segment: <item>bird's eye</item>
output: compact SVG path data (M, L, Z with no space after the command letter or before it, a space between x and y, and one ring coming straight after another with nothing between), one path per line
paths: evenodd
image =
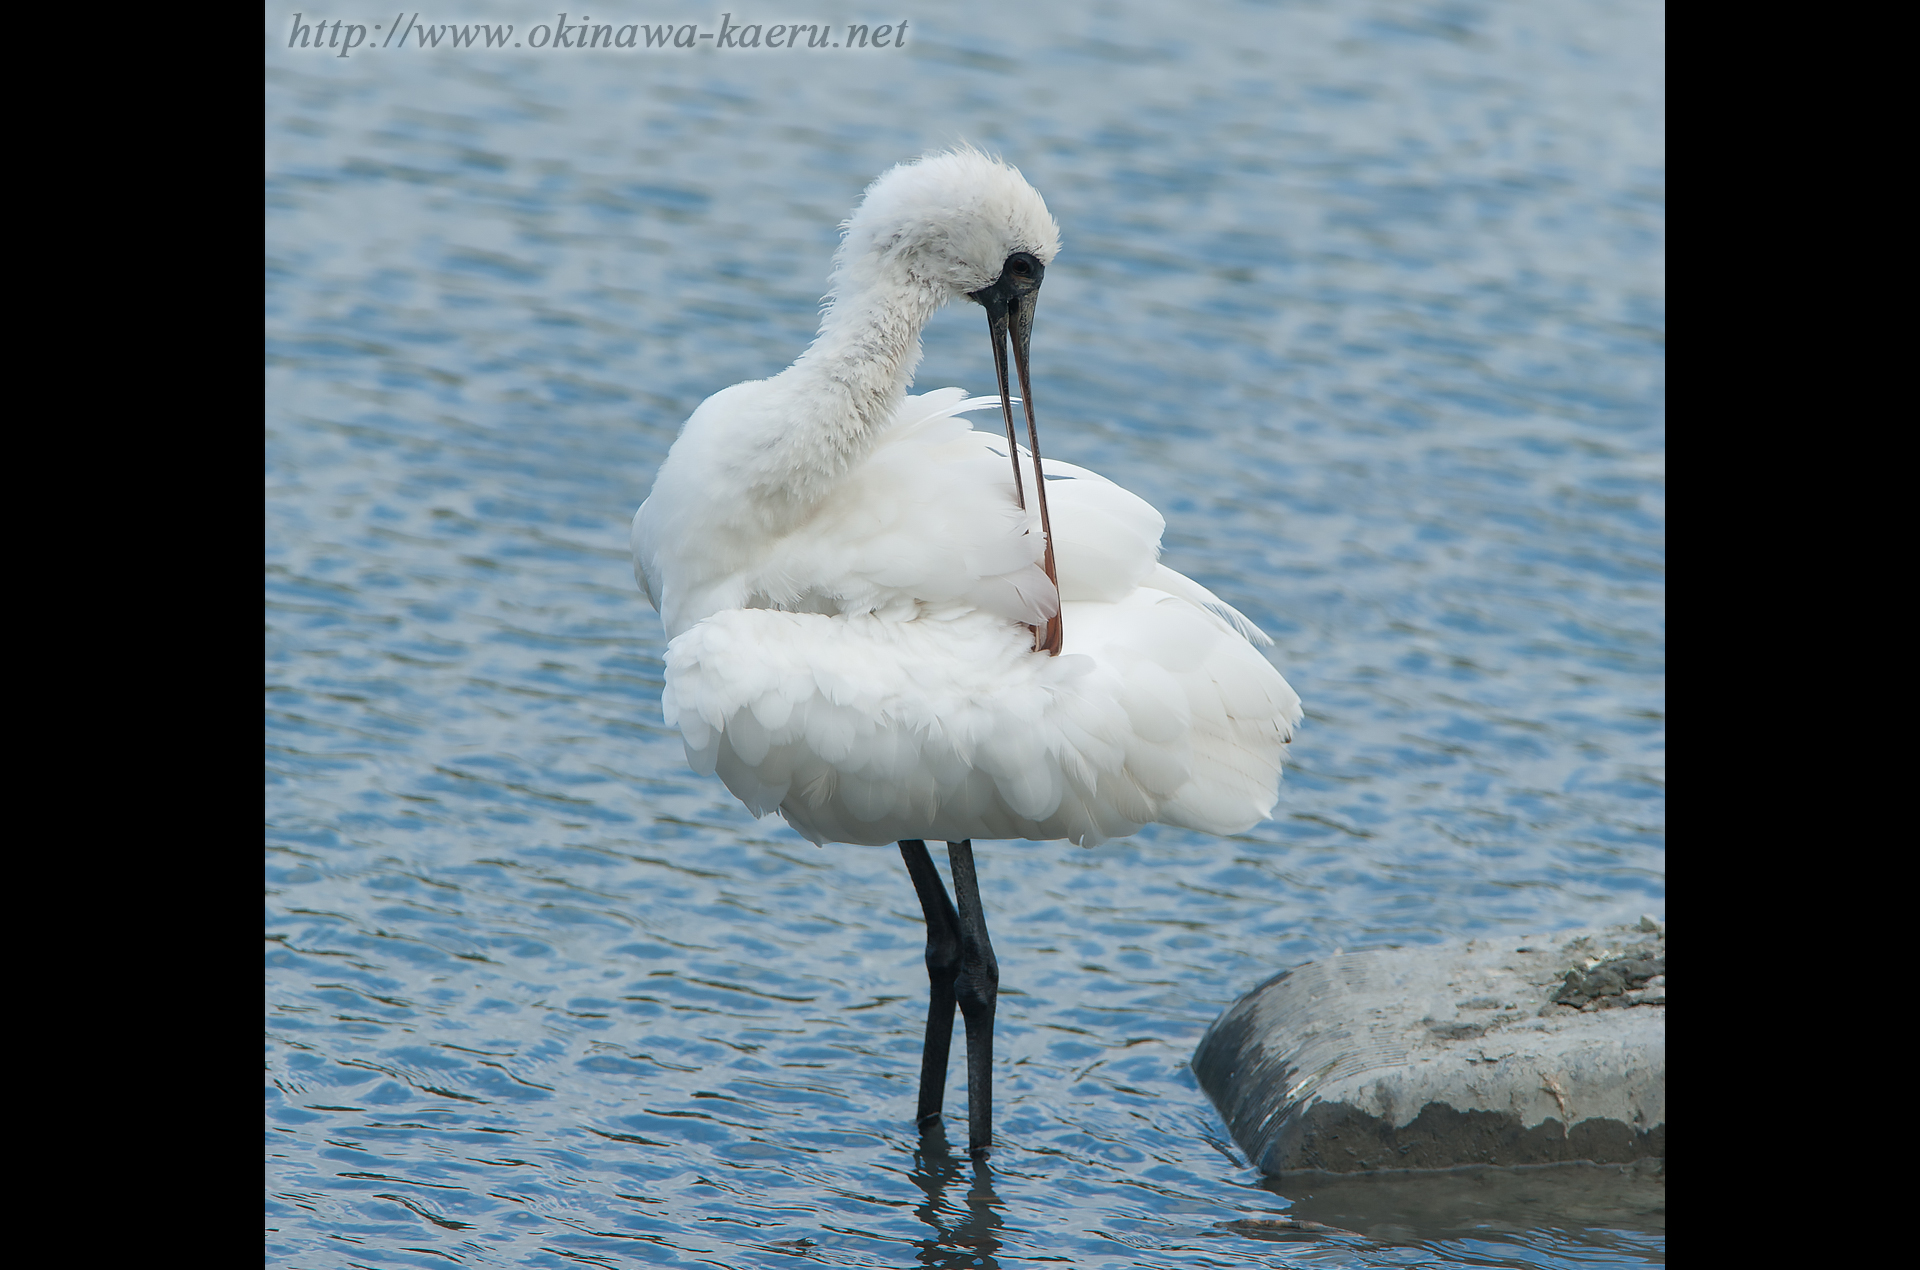
M1031 276L1032 268L1028 261L1018 257L1016 257L1009 262L1009 267L1013 273L1022 276Z

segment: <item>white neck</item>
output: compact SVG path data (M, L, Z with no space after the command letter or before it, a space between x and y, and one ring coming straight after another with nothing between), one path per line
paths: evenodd
M867 277L853 283L842 274L831 309L824 315L814 344L787 370L773 380L785 398L778 422L779 434L766 437L750 471L750 486L756 498L797 511L817 504L869 451L876 433L890 421L903 400L922 355L920 335L928 319L948 298L940 290L898 277Z

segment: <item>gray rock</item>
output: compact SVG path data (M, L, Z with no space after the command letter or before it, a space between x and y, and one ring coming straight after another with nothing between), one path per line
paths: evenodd
M1335 955L1276 976L1237 1001L1211 1027L1193 1056L1196 1075L1248 1157L1266 1174L1548 1163L1579 1160L1610 1164L1664 1156L1665 923L1645 918L1633 927Z

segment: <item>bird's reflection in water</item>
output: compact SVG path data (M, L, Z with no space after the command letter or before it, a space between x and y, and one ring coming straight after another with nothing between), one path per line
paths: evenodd
M915 1212L936 1234L919 1242L918 1261L929 1267L998 1269L999 1264L993 1255L1001 1244L995 1233L1003 1228L999 1210L1004 1205L993 1189L990 1164L955 1154L949 1145L943 1126L937 1121L923 1133L919 1149L915 1151L912 1181L924 1191L927 1200Z

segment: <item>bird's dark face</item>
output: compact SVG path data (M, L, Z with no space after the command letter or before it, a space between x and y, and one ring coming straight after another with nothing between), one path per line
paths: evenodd
M1008 257L998 278L986 287L968 293L968 297L992 311L996 304L1007 304L1018 298L1035 295L1040 288L1045 270L1044 264L1030 252L1018 251Z

